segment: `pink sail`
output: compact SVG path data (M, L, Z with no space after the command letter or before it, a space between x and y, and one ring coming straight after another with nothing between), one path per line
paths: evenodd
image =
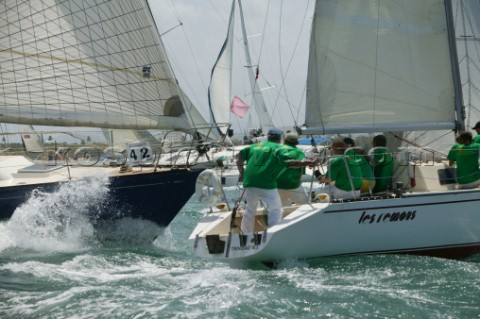
M243 118L249 109L251 107L245 103L237 96L235 96L232 101L230 107L231 112L235 114L241 118Z

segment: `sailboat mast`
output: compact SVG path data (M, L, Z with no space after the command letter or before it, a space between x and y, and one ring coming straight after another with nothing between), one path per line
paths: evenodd
M255 108L257 115L259 119L260 128L264 131L268 131L273 126L272 121L270 115L268 111L257 81L256 76L254 76L254 73L249 71L248 75L253 93L254 108ZM239 11L242 31L243 41L245 53L246 63L247 61L247 67L253 67L249 48L247 35L242 5L240 0L238 0Z
M452 0L445 0L445 4L446 12L448 35L449 41L451 62L452 68L452 73L454 86L455 96L455 105L457 125L456 129L461 131L465 130L465 109L463 105L463 97L461 85L461 81L459 67L454 26L454 22L452 6Z

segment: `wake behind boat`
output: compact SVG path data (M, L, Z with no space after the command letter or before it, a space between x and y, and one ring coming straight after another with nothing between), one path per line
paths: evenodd
M166 131L175 131L196 136L205 132L195 128L206 122L181 90L170 66L147 1L83 1L46 3L40 0L24 2L6 1L0 10L1 29L0 44L1 83L0 116L2 143L0 158L0 218L9 218L35 189L53 191L62 183L97 176L106 176L109 180L111 203L115 203L103 215L108 218L131 216L147 219L162 225L168 225L194 192L195 179L202 170L187 163L183 165L159 165L158 160L166 151L165 139L159 138ZM184 144L193 144L193 138L184 138Z
M367 1L369 5L361 6L354 0L337 2L317 0L311 37L307 89L306 126L302 128L302 133L314 135L386 132L390 136L416 131L439 130L464 130L464 111L456 47L455 31L460 39L465 29L453 28L452 1L403 1L401 7L393 1ZM319 202L284 207L283 220L272 227L267 227L264 207L257 211L254 232L243 234L239 229L241 222L241 201L230 211L207 214L188 237L193 250L199 257L218 260L236 260L273 262L288 258L317 258L333 256L388 253L406 253L448 257L465 257L480 250L480 215L478 209L480 189L458 189L440 174L449 164L437 153L433 152L433 158L415 158L409 148L394 149L396 165L392 190L379 196L369 195L346 200L319 195ZM470 21L478 20L478 4L455 1L462 13L470 17ZM479 30L478 23L474 23L470 30L475 38Z

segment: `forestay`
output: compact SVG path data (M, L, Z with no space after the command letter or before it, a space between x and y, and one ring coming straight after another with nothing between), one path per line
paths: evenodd
M442 129L453 129L455 125L455 93L452 66L451 47L450 49L445 2L436 0L375 1L367 0L344 0L338 1L327 0L316 2L316 6L311 39L307 91L306 133L320 133L394 131Z

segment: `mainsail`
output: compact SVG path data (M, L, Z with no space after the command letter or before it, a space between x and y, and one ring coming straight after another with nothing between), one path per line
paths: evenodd
M462 0L452 0L454 24L458 63L460 74L463 100L463 104L465 109L465 128L469 130L480 120L480 22L478 18L480 15L480 2L476 1ZM454 141L454 132L450 131L439 130L441 131L409 132L404 134L404 146L413 146L417 145L422 147L424 151L433 150L446 156Z
M344 0L340 1L317 1L312 32L307 85L306 133L340 133L452 129L456 127L455 105L458 94L455 90L455 69L452 65L452 57L455 53L449 43L449 29L447 24L446 3L436 0L375 1L367 0Z
M67 1L39 0L22 1L4 0L0 6L0 59L1 68L0 122L35 125L84 126L125 129L176 129L188 131L193 125L183 106L181 93L168 61L147 2L143 0L108 0L86 1L73 0Z

